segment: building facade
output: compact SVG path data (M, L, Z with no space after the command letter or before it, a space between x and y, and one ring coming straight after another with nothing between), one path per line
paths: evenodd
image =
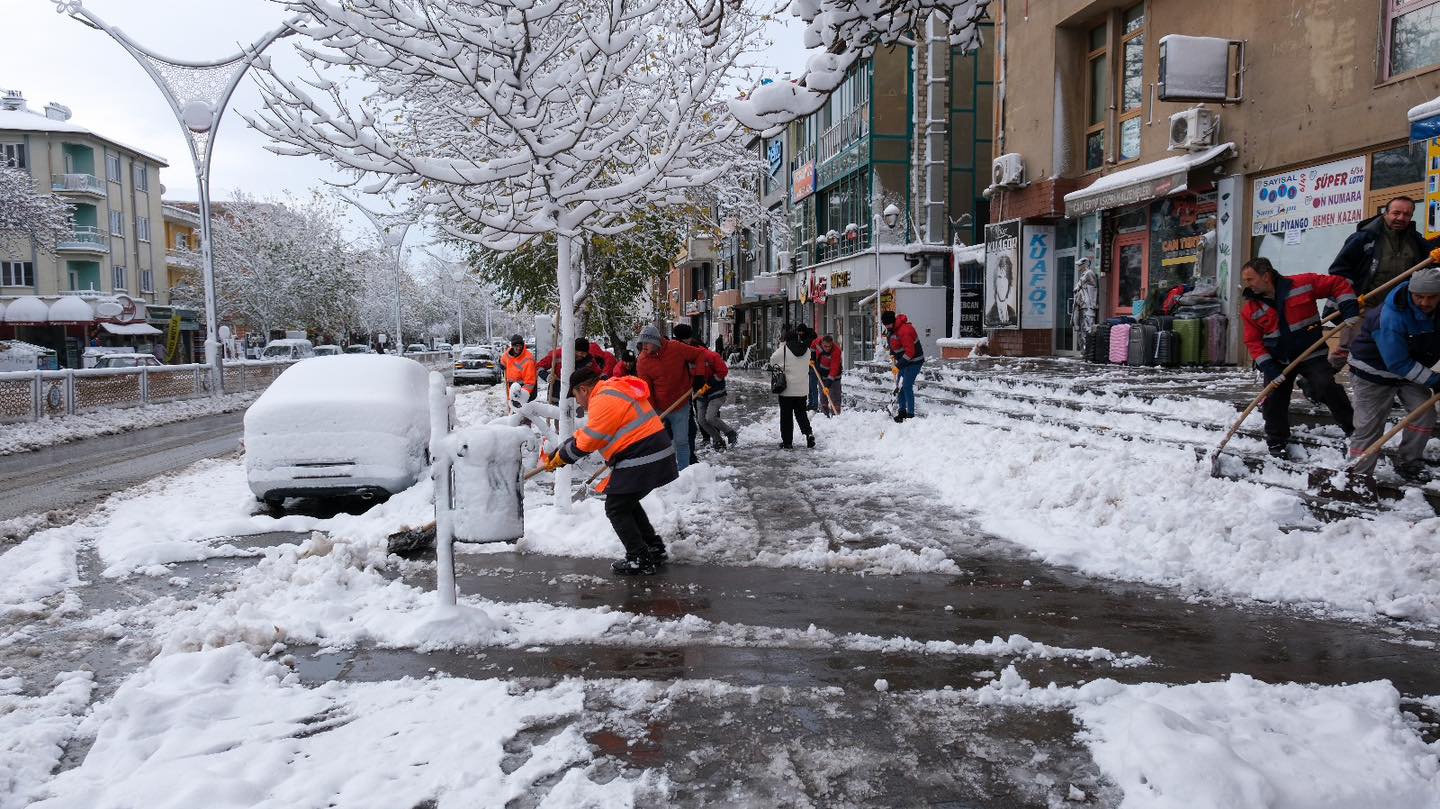
M52 102L41 112L31 111L20 92L11 90L0 101L0 165L30 173L38 191L56 194L73 206L73 228L58 240L54 253L44 253L29 243L0 245L0 336L42 345L57 352L61 367L80 367L84 348L91 345L125 346L166 356L163 333L148 322L147 307L170 304L159 171L168 164L162 158L114 141L71 122L70 109Z
M1042 4L994 0L996 50L993 154L986 304L1016 309L1014 321L988 331L993 353L1028 355L1073 352L1069 306L1076 260L1089 257L1100 274L1099 318L1153 315L1176 286L1215 293L1215 307L1229 318L1209 340L1207 362L1249 362L1238 341L1239 267L1251 257L1268 256L1283 273L1325 272L1345 238L1396 195L1425 199L1426 144L1409 141L1407 110L1440 94L1440 5L1433 0L1286 0L1269 4L1235 0L1198 4L1177 0L1062 0ZM1004 284L1004 262L1014 265L1013 285Z

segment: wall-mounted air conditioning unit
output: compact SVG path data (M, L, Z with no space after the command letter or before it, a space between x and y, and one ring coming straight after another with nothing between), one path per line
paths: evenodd
M1024 182L1024 164L1022 156L1016 153L1008 153L995 158L992 163L992 186L1012 188L1022 186Z
M1170 115L1169 150L1194 151L1207 149L1216 145L1219 133L1219 116L1214 112L1201 106Z

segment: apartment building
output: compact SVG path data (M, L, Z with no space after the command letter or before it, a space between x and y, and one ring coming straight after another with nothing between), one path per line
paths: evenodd
M0 99L0 165L30 173L38 190L59 195L74 207L72 230L60 238L53 253L40 252L33 244L0 244L0 336L18 339L55 349L63 367L78 367L86 345L123 345L164 354L161 330L148 323L147 306L169 304L169 284L163 238L160 169L168 165L163 158L112 140L72 122L70 109L52 102L39 112L31 110L20 91L9 90Z
M994 271L1002 254L1016 267L1014 290L987 285L987 304L1002 292L1019 311L1013 323L989 330L991 351L1015 355L1062 354L1073 350L1069 309L1076 259L1089 257L1101 273L1100 317L1144 314L1177 285L1215 286L1229 324L1216 362L1249 362L1238 342L1239 266L1253 256L1269 257L1283 273L1325 272L1345 238L1396 195L1423 200L1438 176L1426 163L1426 142L1412 141L1407 111L1440 95L1440 0L1349 0L1345 2L1218 0L1200 4L1179 0L994 0L996 55L994 157L989 215L993 238L986 258ZM1440 226L1440 194L1436 199L1434 226Z

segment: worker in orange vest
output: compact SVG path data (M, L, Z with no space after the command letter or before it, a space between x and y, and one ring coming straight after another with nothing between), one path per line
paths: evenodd
M537 368L534 356L526 347L522 336L517 334L510 337L510 349L501 355L501 364L504 369L507 403L509 399L509 389L513 382L520 382L527 394L527 400L535 400L537 391Z
M653 575L668 558L667 550L644 511L640 501L655 489L678 478L674 447L663 423L650 404L650 388L642 379L626 375L604 380L593 366L586 362L570 376L570 390L578 405L587 412L587 421L546 463L546 470L553 471L598 450L612 472L596 491L605 493L605 513L625 549L625 558L612 563L612 570L619 575Z

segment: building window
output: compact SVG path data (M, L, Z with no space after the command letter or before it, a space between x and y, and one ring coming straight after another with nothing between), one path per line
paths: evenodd
M184 232L176 232L174 235L174 247L178 250L190 250L190 243L189 234Z
M0 286L13 287L34 287L34 267L32 262L24 261L6 261L0 263Z
M137 233L137 240L145 242L150 242L150 220L146 217L137 217L136 221Z
M123 212L117 211L113 211L109 212L110 232L111 236L118 236L123 238L124 234L123 225L124 225Z
M1108 111L1110 79L1108 61L1107 25L1102 23L1088 31L1086 110L1085 151L1085 171L1097 170L1103 166L1105 154L1105 128Z
M142 270L140 273L140 291L144 293L153 293L153 272L150 270Z
M1144 70L1144 8L1142 3L1125 11L1123 17L1119 87L1119 162L1137 159L1140 154L1141 128L1141 110L1145 95Z
M106 154L106 167L107 179L111 182L119 183L122 182L122 165L120 157L117 155Z
M0 143L0 167L20 169L28 169L26 147L25 143Z
M148 192L148 174L147 167L143 164L137 163L133 165L134 185L136 190L142 192Z
M126 278L126 268L122 266L114 266L112 269L112 281L114 290L123 290L127 289Z
M1386 74L1387 78L1440 64L1440 0L1385 0L1385 16L1384 27Z

